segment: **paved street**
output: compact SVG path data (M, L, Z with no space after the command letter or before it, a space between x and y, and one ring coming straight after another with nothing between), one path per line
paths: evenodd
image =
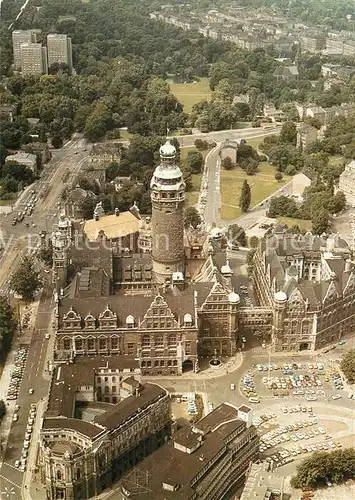
M0 242L3 249L0 253L0 290L4 293L8 292L8 284L11 272L14 272L29 248L36 246L40 241L39 233L43 230L50 232L55 218L58 212L58 200L63 189L63 180L67 182L77 174L89 155L86 151L86 142L80 136L70 141L61 149L52 151L53 158L44 168L40 179L34 183L25 191L16 204L12 213L0 216ZM31 216L26 215L22 221L13 226L12 221L15 215L24 211L32 196L34 191L38 200ZM29 227L24 226L29 222Z
M213 140L217 142L222 142L228 139L233 140L247 139L273 134L279 133L281 129L281 126L275 126L274 128L266 130L262 128L252 128L236 129L226 130L204 133L198 133L187 135L182 135L176 136L180 143L181 147L191 146L194 145L195 140L199 138L205 140Z
M45 334L51 331L53 304L53 300L52 289L48 280L44 287L39 306L33 333L21 386L18 398L16 402L20 407L18 414L19 418L17 422L12 423L7 446L4 458L4 462L0 470L0 479L14 486L21 487L23 475L19 470L14 467L15 460L20 459L26 430L30 404L33 403L37 404L41 399L46 397L49 389L49 377L44 378L43 374L47 361L47 350L50 341L45 338ZM34 394L29 394L29 389L34 389ZM14 499L20 498L20 495Z

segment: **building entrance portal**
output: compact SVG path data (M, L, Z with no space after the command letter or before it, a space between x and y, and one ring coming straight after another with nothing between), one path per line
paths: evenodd
M306 343L300 343L299 348L300 351L307 350L309 350L309 343L305 342Z
M182 364L182 368L183 372L193 371L194 368L193 361L189 360L185 360Z

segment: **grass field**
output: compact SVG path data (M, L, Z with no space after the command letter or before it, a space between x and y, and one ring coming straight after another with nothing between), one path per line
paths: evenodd
M179 102L184 105L184 111L187 113L191 113L193 105L204 99L209 99L211 95L211 90L209 86L209 78L201 78L199 82L183 84L185 83L178 84L170 83L170 88L171 92L175 95Z
M265 135L249 139L247 139L247 144L248 144L253 147L253 148L257 150L259 149L259 145L264 141L265 137L266 137L271 134L267 134Z
M285 175L281 182L277 182L274 177L276 169L267 162L259 163L259 170L255 175L249 176L239 167L229 171L221 169L221 176L220 180L222 201L221 214L221 218L227 220L234 219L242 215L238 207L242 183L246 178L251 188L251 208L259 203L280 188L291 179Z
M290 227L297 225L299 226L301 230L305 230L307 231L312 229L312 221L310 220L306 220L293 218L283 217L277 217L277 220L281 223L283 223Z

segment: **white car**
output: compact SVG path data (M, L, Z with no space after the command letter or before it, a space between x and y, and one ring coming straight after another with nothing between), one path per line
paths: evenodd
M230 389L233 390L235 390L235 384L233 383L230 384Z
M16 422L18 419L19 418L17 413L16 412L13 416L13 422Z
M29 389L29 393L30 395L34 394L34 389L32 388Z
M337 395L333 395L332 398L333 400L337 400L342 398L343 397L339 394L335 394Z
M17 469L20 465L20 460L16 460L15 462L15 466Z

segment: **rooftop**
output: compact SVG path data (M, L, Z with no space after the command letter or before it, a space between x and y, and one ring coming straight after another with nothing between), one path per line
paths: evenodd
M141 221L129 211L119 213L119 215L106 215L101 217L97 220L94 219L86 221L84 225L84 232L89 241L96 241L100 235L104 236L108 239L116 239L139 232Z
M212 412L194 427L186 426L180 429L174 434L172 439L148 457L135 468L126 474L121 482L123 488L129 492L132 498L142 498L166 499L170 498L184 499L189 498L193 493L193 479L227 446L226 439L240 426L246 427L245 423L237 418L237 409L232 407L226 408L230 405L223 404ZM213 424L214 430L205 435L202 440L194 429L201 426L206 419ZM142 476L142 481L137 480L138 476ZM184 448L188 448L189 452L185 453ZM159 475L153 472L159 469ZM232 415L233 420L229 421Z

